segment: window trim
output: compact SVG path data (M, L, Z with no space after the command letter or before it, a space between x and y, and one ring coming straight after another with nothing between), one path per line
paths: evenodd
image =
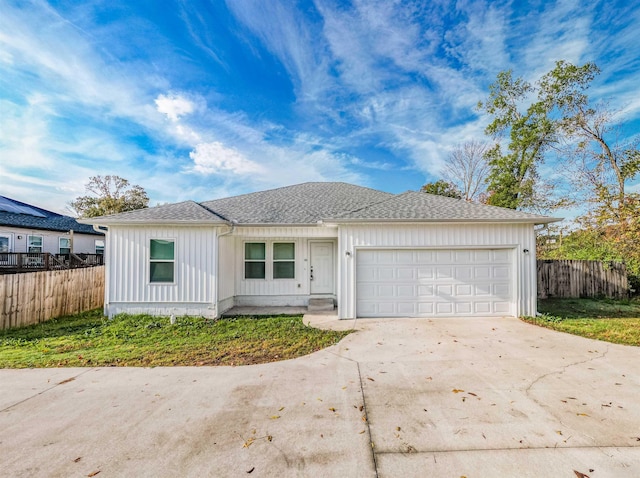
M8 240L7 245L8 250L0 252L1 253L10 253L12 252L12 248L13 236L11 233L6 233L2 232L4 233L0 233L0 237L5 238Z
M242 241L242 256L241 260L242 276L242 280L252 281L256 281L260 280L265 281L295 281L298 274L297 268L298 264L296 256L299 242L295 239L247 239ZM290 278L274 278L274 264L277 262L292 262L294 268L293 272L294 276ZM274 260L274 244L293 244L294 252L294 259L286 259ZM263 278L246 278L246 262L263 262L265 265L265 273ZM257 259L246 259L246 244L257 244L264 244L265 250L265 257L263 260Z
M104 256L105 252L106 244L105 239L95 239L94 242L94 250L96 255L100 255ZM102 253L98 252L98 242L102 242L102 247L101 245L102 251Z
M44 249L44 237L43 235L33 234L28 234L27 237L27 253L43 253ZM33 238L36 237L40 238L40 247L39 245L40 251L31 251L31 238Z
M267 245L267 241L262 241L253 240L249 241L243 241L243 280L267 280L268 249ZM247 259L247 244L262 244L264 247L264 259ZM246 270L246 265L248 262L253 263L264 263L264 277L247 277Z
M271 241L271 250L272 254L271 263L272 261L271 275L273 280L296 280L296 241ZM293 247L293 259L275 259L275 248L276 244L291 244ZM293 263L293 277L275 277L275 263Z
M175 238L163 238L153 237L149 238L148 245L148 283L151 285L175 285L176 281L176 258L175 260L176 252L176 242L177 242ZM151 259L151 241L165 241L173 243L173 259ZM172 270L172 281L153 281L151 277L151 263L170 263L173 265Z
M58 242L58 253L61 255L71 254L71 241L70 237L58 237L59 241ZM61 241L64 241L62 240L68 241L69 247L65 247L64 249L68 249L70 251L63 254L62 250Z

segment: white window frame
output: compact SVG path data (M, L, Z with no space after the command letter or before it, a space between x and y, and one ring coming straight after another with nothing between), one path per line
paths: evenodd
M256 281L269 281L273 280L278 281L292 281L296 280L297 274L297 260L296 256L298 247L298 242L292 239L284 240L247 239L243 241L242 252L242 261L241 263L243 280ZM294 278L274 278L274 262L293 262L294 266ZM274 260L274 244L293 244L294 250L294 260L288 259ZM246 278L246 262L264 262L265 266L265 271L264 278ZM246 259L246 244L264 244L265 250L265 259Z
M271 276L273 280L295 280L296 276L296 241L272 241L271 244L271 251L272 255L271 260L272 264L271 271ZM275 259L275 244L291 244L293 247L293 259ZM293 262L293 277L275 277L275 263L284 263L288 263Z
M168 285L175 284L176 274L175 266L176 246L176 238L155 238L150 238L148 243L149 247L148 251L149 251L148 261L149 267L148 278L149 284L154 285ZM173 245L173 259L151 259L151 245L152 241L162 241L171 242ZM151 263L172 263L172 281L151 281Z
M59 237L59 245L58 250L59 254L70 254L71 252L71 238L69 237ZM68 241L68 247L64 247L64 249L68 249L70 251L67 253L63 253L62 250L63 248L61 244L62 241Z
M30 234L28 235L27 236L27 252L30 253L43 253L44 249L44 235ZM37 238L35 237L40 238L40 246L39 244L40 251L33 251L29 250L32 248L31 242L32 238Z
M0 237L8 239L7 240L7 244L8 250L6 251L0 251L0 253L11 253L12 251L12 247L13 239L12 234L6 233L0 233Z
M243 272L243 280L267 280L268 274L268 255L269 253L267 241L261 240L248 240L243 243L243 260L242 264ZM264 259L247 259L246 254L246 244L262 244L264 247ZM258 277L254 278L250 277L246 277L246 265L248 262L255 263L264 263L264 277Z
M104 239L96 239L94 242L95 254L98 255L103 255L104 257L106 243ZM102 253L98 252L100 249L98 243L100 242L102 243L101 247ZM175 246L174 248L174 257L175 255Z

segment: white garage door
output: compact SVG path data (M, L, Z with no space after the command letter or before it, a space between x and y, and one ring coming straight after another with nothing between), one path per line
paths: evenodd
M356 303L358 317L426 317L449 316L502 316L515 314L513 283L512 249L444 250L383 250L361 249L357 251L356 267L357 292Z

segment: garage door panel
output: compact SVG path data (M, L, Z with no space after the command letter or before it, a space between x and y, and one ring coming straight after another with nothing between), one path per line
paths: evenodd
M415 262L415 256L413 252L411 251L397 251L395 259L397 264L414 264Z
M499 283L493 285L493 295L498 297L505 298L510 297L511 295L511 288L509 284L507 283Z
M474 307L474 313L478 315L490 315L492 312L491 303L487 301L477 301L473 303Z
M464 266L466 267L456 267L454 273L455 280L467 282L471 280L473 277L473 267L469 266Z
M439 250L435 252L435 262L438 264L448 264L453 262L453 256L452 258L453 251L447 250Z
M432 302L424 303L426 302L419 302L418 305L418 315L422 315L426 316L435 314L434 313L434 305L436 305Z
M492 253L492 262L497 263L495 262L509 263L510 261L510 251L508 250L493 250Z
M488 296L492 294L492 285L490 284L476 284L472 287L474 287L475 296L477 297Z
M473 307L471 302L461 302L453 304L455 305L455 310L456 314L468 314L472 313Z
M449 279L453 277L453 268L449 266L450 267L438 267L436 270L436 278L439 279Z
M440 315L445 315L452 314L453 312L453 306L454 304L450 302L440 302L435 304L436 306L436 313Z
M357 293L357 315L361 317L391 317L414 316L434 317L451 315L472 316L511 315L514 311L512 250L481 250L359 250L356 257Z
M473 251L465 250L459 250L454 252L454 262L459 263L468 263L472 261Z
M509 314L511 310L511 303L509 302L494 302L494 312L498 314Z
M456 284L455 287L455 295L457 298L464 297L472 296L473 295L472 290L473 292L473 288L471 284Z
M417 270L417 275L418 279L433 279L435 276L435 272L433 268L429 267L419 267Z
M434 253L431 251L416 251L414 254L415 260L417 263L424 264L429 264L434 262Z
M418 289L418 298L427 297L432 297L435 295L434 286L432 285L419 285L417 291Z
M376 288L377 296L382 299L386 298L393 299L395 295L394 292L394 287L391 285L378 285Z
M478 266L474 268L474 279L479 280L487 280L491 278L491 267L489 266Z
M399 280L411 280L415 279L417 275L417 271L413 268L405 267L400 267L396 269L397 273L396 278Z
M412 285L400 285L396 287L396 296L400 298L402 298L407 297L412 298L416 296L416 292L414 286Z

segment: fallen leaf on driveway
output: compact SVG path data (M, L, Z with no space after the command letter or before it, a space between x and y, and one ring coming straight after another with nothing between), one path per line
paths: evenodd
M269 418L276 420L274 419L278 419L281 417L278 415L274 415Z
M255 467L253 467L245 473L249 474L252 473L255 469Z
M95 470L97 471L92 472L87 475L87 477L93 477L100 473L101 471L99 470Z
M585 413L577 413L577 416L584 416L589 417L589 415Z
M455 387L452 391L452 392L457 394L458 393L464 392L464 390L460 389L455 389Z
M77 458L72 461L76 463L80 461L82 457L77 457Z
M63 384L68 383L75 380L75 377L71 377L71 378L66 379L58 383L58 385L59 385Z
M575 474L578 478L589 478L589 476L576 470L573 470Z
M327 409L333 412L336 412L336 409L334 407L329 407L331 408Z
M284 405L283 407L282 407L278 410L279 412L285 409Z
M369 377L366 378L371 381L375 381L373 378Z
M467 392L468 394L472 396L477 397L477 394L476 394L472 392Z

